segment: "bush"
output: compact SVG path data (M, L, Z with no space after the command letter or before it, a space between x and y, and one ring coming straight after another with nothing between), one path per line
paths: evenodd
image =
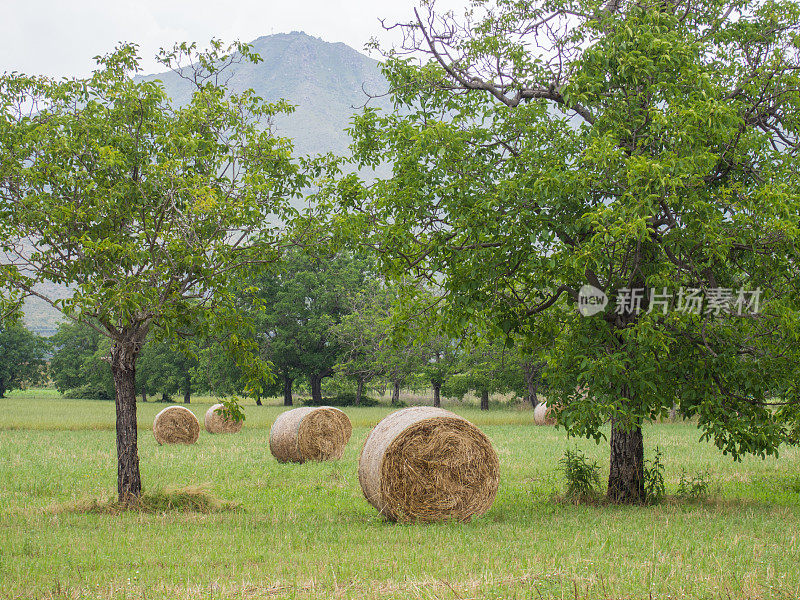
M355 406L356 393L345 392L333 397L323 398L321 402L315 403L312 397L303 400L303 406L327 406L342 407ZM359 406L364 407L372 407L380 405L379 401L364 395Z
M706 471L697 472L692 476L687 475L684 469L682 469L677 492L677 496L686 500L693 501L700 501L705 500L709 496L711 483L710 474Z
M645 461L644 470L644 481L645 501L649 504L656 504L661 502L664 498L666 494L664 479L664 466L661 460L662 453L657 446L652 461Z
M567 483L566 498L578 502L595 500L600 495L600 468L596 461L591 461L580 451L567 449L560 461Z

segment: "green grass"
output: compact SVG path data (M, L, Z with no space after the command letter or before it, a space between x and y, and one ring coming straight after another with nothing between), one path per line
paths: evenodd
M454 409L480 426L494 443L501 462L501 486L491 511L469 524L397 525L383 521L363 498L357 480L357 454L370 428L389 412L388 408L346 409L355 430L341 462L281 466L270 456L266 437L281 406L247 407L246 429L235 437L202 435L196 446L158 447L148 429L161 404L139 405L141 469L146 491L156 500L155 509L122 513L85 507L112 502L116 479L113 402L64 400L49 392L14 393L0 405L0 598L172 599L275 598L733 598L800 598L800 449L784 448L780 459L731 461L707 444L698 442L699 433L692 425L647 425L644 436L650 453L656 444L663 450L668 494L675 494L681 471L710 473L713 497L702 504L672 498L657 507L576 506L554 500L566 485L556 463L566 448L578 448L607 468L608 449L584 440L567 439L562 430L532 426L531 411ZM170 510L164 490L202 487L218 510ZM201 418L212 399L203 399L190 406Z

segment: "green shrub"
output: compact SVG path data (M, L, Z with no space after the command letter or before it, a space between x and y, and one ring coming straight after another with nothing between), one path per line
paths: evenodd
M684 499L692 501L701 501L707 499L710 493L711 481L710 474L706 471L700 471L690 476L682 468L677 492L677 496Z
M664 481L664 466L661 460L662 453L657 446L652 461L645 461L644 470L644 481L645 501L649 504L656 504L661 502L664 498L666 493Z
M600 468L596 461L591 461L580 451L567 449L560 461L567 483L566 498L578 502L595 500L600 495Z

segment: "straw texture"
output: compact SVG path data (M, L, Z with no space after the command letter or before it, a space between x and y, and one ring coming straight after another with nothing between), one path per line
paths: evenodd
M218 403L209 408L204 417L204 424L205 428L209 433L213 434L236 433L240 432L243 426L243 421L235 421L231 419L226 419L223 415L216 411L224 408L224 404Z
M349 419L343 411L333 407L302 407L287 411L278 416L271 428L269 440L270 450L279 462L296 462L333 460L340 459L352 432L352 427Z
M465 521L488 511L495 497L499 483L499 462L490 441L480 430L465 419L449 411L431 407L413 407L392 413L380 422L368 436L359 458L359 480L366 499L382 514L392 520L404 522L429 522L450 519Z
M184 407L176 406L171 406L159 412L154 419L153 430L155 438L159 445L168 444L193 444L197 442L200 430L200 423L192 411Z

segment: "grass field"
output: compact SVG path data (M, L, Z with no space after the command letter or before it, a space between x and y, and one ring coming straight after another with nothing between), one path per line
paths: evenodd
M341 462L280 466L269 454L267 440L270 424L283 408L247 406L245 431L235 436L202 435L194 447L157 447L149 428L161 404L139 405L141 470L146 491L201 485L214 497L239 505L238 509L207 513L189 512L98 514L75 510L92 500L114 497L116 477L113 402L62 400L55 392L15 393L0 402L0 598L172 599L305 598L411 598L416 599L535 598L800 598L800 449L784 448L780 459L732 461L698 439L699 433L692 425L652 424L644 430L648 456L657 444L664 453L668 494L675 494L681 472L707 472L712 482L712 498L700 504L673 497L657 507L574 506L555 499L565 485L556 463L566 448L577 447L607 467L607 446L567 438L562 430L532 426L532 411L508 409L483 413L471 408L453 408L478 425L490 437L500 457L502 481L495 504L486 515L468 524L397 525L383 521L362 497L356 476L358 452L370 428L389 412L388 408L347 409L355 431ZM211 399L190 405L200 418Z

